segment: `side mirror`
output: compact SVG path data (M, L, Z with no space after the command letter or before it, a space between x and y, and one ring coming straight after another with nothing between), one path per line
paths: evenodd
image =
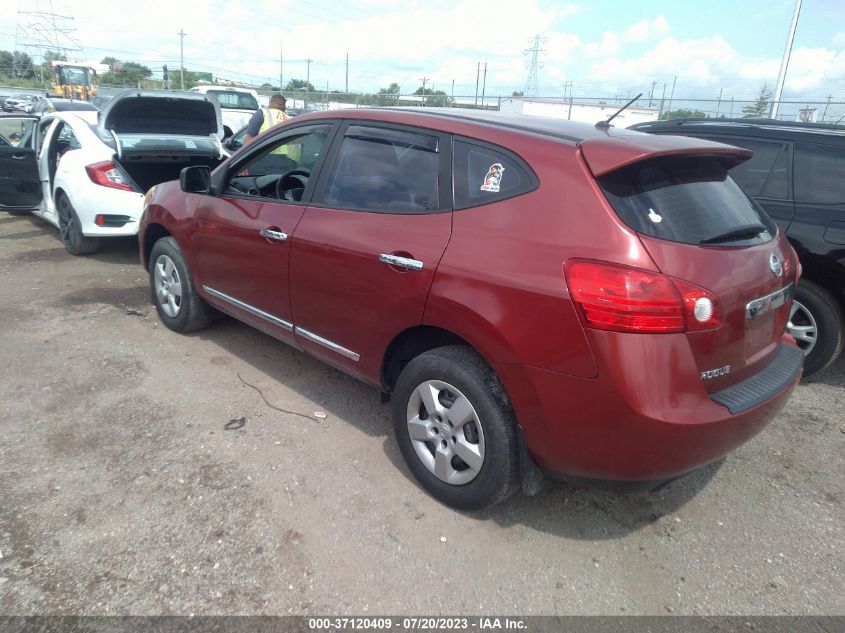
M188 193L209 194L211 189L211 176L209 167L204 165L186 167L181 170L180 177L180 184L182 191Z

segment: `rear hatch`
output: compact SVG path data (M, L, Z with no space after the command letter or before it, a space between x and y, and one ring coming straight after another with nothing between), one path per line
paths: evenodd
M109 100L99 116L98 133L103 141L114 147L118 158L161 155L172 156L210 156L223 158L224 154L220 140L223 136L220 107L216 99L201 94L188 92L138 91L125 91Z
M708 321L688 326L686 334L707 391L714 392L740 382L766 365L777 350L786 326L797 270L795 254L766 213L740 190L727 171L752 155L749 151L714 143L676 137L638 139L627 136L613 153L610 139L588 139L581 144L582 152L607 200L621 220L639 234L642 243L661 272L679 281L676 287L692 284L691 301L700 295L710 299L716 314Z

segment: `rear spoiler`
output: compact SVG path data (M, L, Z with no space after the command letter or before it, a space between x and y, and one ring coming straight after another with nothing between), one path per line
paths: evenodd
M587 164L595 177L602 176L637 162L652 158L677 155L692 155L717 157L729 168L748 160L754 154L750 150L690 137L663 135L637 134L629 134L590 138L581 141L578 145Z

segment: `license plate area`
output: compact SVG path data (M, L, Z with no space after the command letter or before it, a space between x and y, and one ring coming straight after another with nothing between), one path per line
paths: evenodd
M792 300L795 286L791 283L785 287L767 295L753 300L746 305L745 316L745 358L747 362L755 360L755 356L778 342L780 332L776 332L778 325L777 313L779 309L786 305Z

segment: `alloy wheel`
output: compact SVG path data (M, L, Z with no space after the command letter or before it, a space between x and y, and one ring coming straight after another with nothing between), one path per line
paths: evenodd
M795 339L799 347L803 351L806 357L811 353L817 342L818 328L816 321L812 314L804 305L797 301L793 301L787 326L787 330Z

